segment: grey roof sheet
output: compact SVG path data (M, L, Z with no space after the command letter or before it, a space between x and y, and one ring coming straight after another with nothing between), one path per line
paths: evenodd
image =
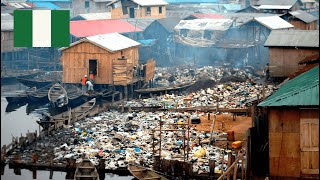
M127 18L125 19L121 19L125 21L126 21L132 25L141 29L144 30L153 22L157 19L153 19L149 18L151 19L147 18L149 19L143 18Z
M317 30L273 30L268 37L267 42L266 40L265 46L269 46L288 47L319 47L319 31Z
M304 11L300 10L297 11L293 11L288 13L295 17L307 23L309 23L317 20L318 18Z
M174 27L179 23L181 19L177 17L171 17L167 18L164 18L156 20L159 23L169 32L174 32Z
M296 0L259 0L257 3L257 5L288 5L292 6L298 1Z

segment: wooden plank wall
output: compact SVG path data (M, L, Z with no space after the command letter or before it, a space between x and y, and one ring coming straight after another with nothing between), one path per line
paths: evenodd
M13 31L2 31L1 34L1 52L12 52L13 50Z
M319 58L319 52L317 48L308 48L310 49L302 48L289 48L279 47L281 48L273 47L269 47L269 53L270 77L287 77L292 74L303 68L303 65L298 65L298 63L306 57L308 56L315 55L317 54Z
M308 30L316 30L317 28L316 21L309 23L305 23L301 21L291 20L293 21L287 21L295 27L295 29Z
M140 7L140 9L135 9L135 18L165 18L166 16L166 6L162 6L162 12L160 15L159 10L159 6L153 6L155 7L151 7L151 14L146 14L147 7ZM122 7L117 7L119 8L113 8L111 11L111 15L112 19L127 18L129 18L130 13L129 6L127 9L128 14L123 14Z
M138 47L134 47L123 50L123 54L128 60L124 62L116 59L121 58L121 51L117 51L112 53L93 44L88 42L82 42L62 51L61 61L63 68L63 83L80 83L80 79L86 74L89 75L89 59L97 59L98 65L98 69L97 74L95 78L95 84L113 84L114 80L114 74L113 65L114 65L116 73L125 69L127 73L126 77L130 83L132 81L133 71L133 66L138 65ZM124 65L126 67L120 67ZM115 64L112 63L115 62Z
M293 108L289 109L271 109L269 112L269 150L269 160L270 176L277 177L301 177L301 163L300 140L300 120L301 116L305 110L299 110L298 108L294 109ZM316 116L316 114L319 119L319 110L314 110L308 115Z
M152 59L150 60L148 60L146 66L146 71L145 71L146 73L145 78L145 82L147 82L154 78L155 72L155 68L156 62Z

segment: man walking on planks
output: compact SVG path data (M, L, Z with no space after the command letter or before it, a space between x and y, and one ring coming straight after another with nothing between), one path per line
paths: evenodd
M82 92L85 93L86 93L87 89L86 87L86 83L88 79L87 80L87 75L85 75L85 76L81 78Z

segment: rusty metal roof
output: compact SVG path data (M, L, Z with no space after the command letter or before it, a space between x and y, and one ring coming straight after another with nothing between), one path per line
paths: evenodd
M273 30L268 37L264 46L281 47L319 47L319 31L317 30Z
M310 23L317 20L318 18L304 11L300 10L296 11L289 12L289 14L290 14L298 19L299 19L304 22L306 23Z
M290 80L279 88L279 89L265 100L257 105L263 107L269 107L274 106L272 107L285 106L319 106L319 66L318 66Z

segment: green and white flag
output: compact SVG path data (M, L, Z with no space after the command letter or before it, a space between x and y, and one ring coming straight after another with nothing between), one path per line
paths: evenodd
M69 10L14 10L14 47L66 47L70 45L70 15Z

